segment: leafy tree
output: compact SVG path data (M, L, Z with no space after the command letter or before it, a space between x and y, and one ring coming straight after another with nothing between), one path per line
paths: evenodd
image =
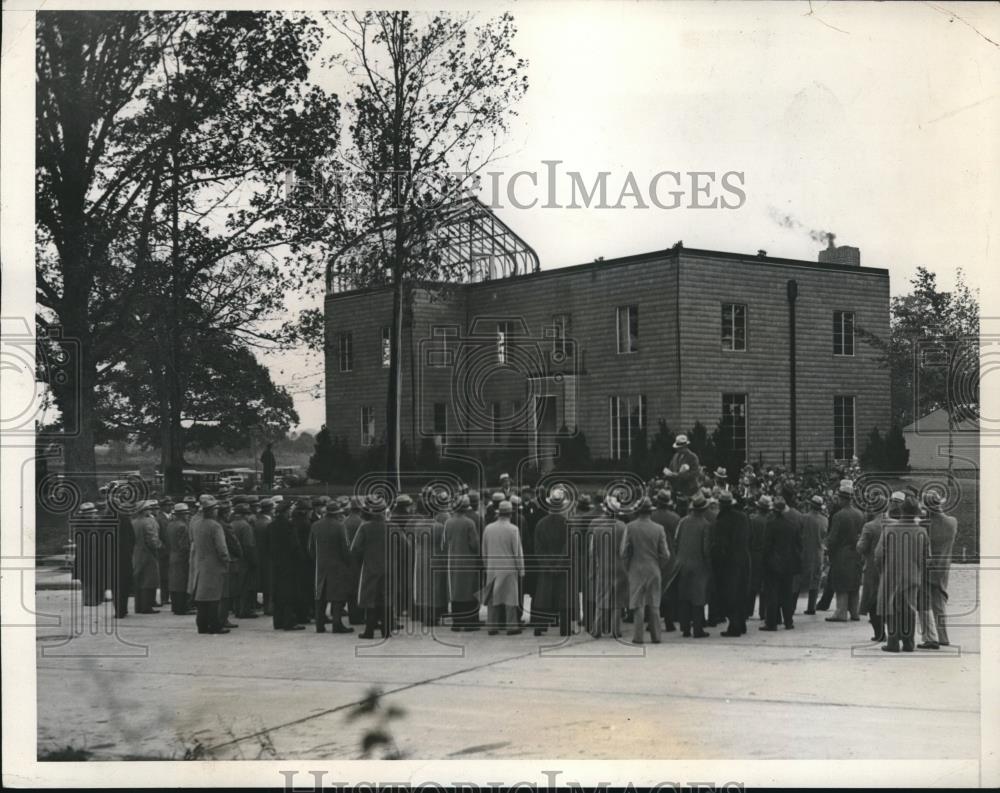
M648 446L647 428L643 427L636 430L631 439L631 447L628 462L629 471L645 476L648 472L650 464L650 458Z
M348 110L350 131L345 152L329 166L336 179L336 199L329 208L329 245L335 251L327 264L327 282L335 275L354 288L381 286L391 289L393 308L387 400L386 462L388 471L398 471L401 460L400 415L402 333L413 282L453 282L467 275L463 265L449 263L442 255L448 242L435 232L446 218L450 201L461 193L495 154L495 139L504 132L527 85L523 60L517 58L510 44L515 32L512 17L506 14L474 28L470 16L440 14L418 20L406 10L357 13L328 13L324 18L346 51L333 58L333 64L344 69L354 84ZM304 315L302 329L321 327L314 315ZM315 334L312 341L318 349L322 338Z
M885 457L885 463L888 470L895 471L904 471L909 470L909 459L910 453L906 446L905 440L901 426L897 423L892 425L885 437L884 445Z
M883 471L887 470L885 441L877 427L873 427L867 439L865 448L860 457L860 461L864 470Z
M649 454L651 462L658 472L668 464L674 452L673 446L676 436L669 428L665 421L661 418L658 422L658 428L650 443Z
M712 466L716 457L716 452L712 438L709 435L707 428L700 421L696 421L692 429L687 433L689 441L689 447L698 457L702 465L707 466Z

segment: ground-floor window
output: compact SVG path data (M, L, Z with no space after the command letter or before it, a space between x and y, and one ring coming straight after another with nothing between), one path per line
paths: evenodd
M610 447L612 459L625 459L631 455L633 444L640 430L646 426L646 396L640 395L626 397L614 396L609 398Z
M433 410L433 429L435 438L435 442L439 448L447 442L447 406L445 402L434 403Z
M855 396L834 396L834 457L838 459L849 459L855 454Z
M722 417L723 427L728 429L731 439L731 451L745 462L747 458L748 446L748 395L744 393L722 394Z
M361 445L365 447L374 445L375 429L374 409L370 406L363 406L361 409Z

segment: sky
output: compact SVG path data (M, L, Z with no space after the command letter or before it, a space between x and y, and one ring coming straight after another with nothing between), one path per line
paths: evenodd
M691 247L815 260L821 246L809 231L834 232L837 243L860 247L862 265L889 269L892 294L904 294L918 265L937 272L942 286L950 288L960 267L971 284L983 286L991 275L991 235L1000 184L1000 17L994 4L712 3L556 3L476 6L481 19L509 9L519 27L514 49L528 60L529 89L494 170L502 173L500 217L536 250L544 269L666 248L678 240ZM522 204L540 198L530 210L511 206L503 191L511 174L523 170L545 173L544 160L561 160L557 172L578 171L586 185L608 170L609 203L613 204L630 172L649 206L627 199L625 208L545 208L545 179L536 190L522 177L515 196ZM660 171L716 173L713 196L737 203L735 194L719 192L722 173L739 171L745 199L735 209L692 208L689 189L680 208L659 209L647 198L650 179ZM320 358L296 351L268 358L276 381L293 387L301 429L316 430L324 420ZM317 71L317 81L328 87L342 86L340 76ZM558 201L569 202L569 179L556 179ZM292 298L290 310L311 303Z

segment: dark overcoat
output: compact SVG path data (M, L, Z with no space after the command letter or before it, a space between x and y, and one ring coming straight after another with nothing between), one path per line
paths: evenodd
M241 550L239 580L239 592L248 591L252 586L256 592L259 562L254 531L247 517L237 516L231 523L232 530L239 544Z
M187 522L183 519L175 518L168 523L167 531L169 550L169 584L173 592L187 592L191 545L191 539Z
M569 524L565 515L558 513L550 513L541 518L535 526L534 539L534 553L537 558L544 558L538 571L535 592L532 602L532 612L541 611L556 613L567 608L571 568L568 550L569 532Z
M594 518L590 525L589 538L589 564L590 590L597 608L613 609L626 607L629 601L629 584L628 575L620 550L627 526L621 521L608 516Z
M677 527L681 517L674 511L663 507L653 510L651 517L654 523L657 523L664 527L667 545L670 556L662 576L662 585L664 590L668 589L675 580L679 569L679 563L677 553Z
M712 531L716 540L720 577L717 584L726 614L742 614L746 608L746 603L750 590L750 530L749 519L743 511L733 507L721 508Z
M241 561L243 550L230 522L224 521L222 525L228 553L230 558L227 572L223 580L223 598L234 597L240 590L240 583L243 569Z
M261 513L253 517L252 522L257 560L257 572L255 584L257 591L270 593L272 587L272 569L271 554L268 539L268 527L273 519L272 515Z
M135 589L154 589L158 587L160 582L159 569L159 554L161 547L158 524L154 516L132 518L132 525L134 536L134 544L132 556L133 577Z
M353 581L351 567L351 558L346 529L342 520L333 516L325 516L312 524L309 540L309 551L315 561L315 600L345 602L350 599L353 593Z
M801 540L798 524L787 518L785 513L773 511L771 519L766 523L763 552L763 578L792 576L800 572L801 560Z
M875 550L882 534L885 519L885 515L878 515L872 520L864 524L857 543L857 550L861 554L864 566L862 582L863 586L859 604L859 613L864 614L877 614L878 592L880 574L879 566L875 560Z
M387 547L389 527L383 515L379 514L371 517L360 524L354 538L351 548L352 557L359 566L361 571L357 599L358 605L363 608L375 609L384 607L387 594Z
M455 602L469 602L476 599L480 589L480 537L474 521L466 513L459 513L445 521L443 537L443 549L447 555L448 561L450 601Z
M301 554L298 544L298 537L293 528L287 512L279 512L266 527L266 535L267 545L271 560L271 591L274 598L285 604L294 603L300 589L299 577L301 573L299 562Z
M764 542L767 524L770 518L771 513L757 510L750 518L750 559L751 563L750 586L751 592L756 594L762 592L763 562Z
M437 608L446 608L448 599L448 579L444 565L445 557L443 548L444 534L444 521L424 516L417 516L409 522L413 552L413 588L414 604L421 606L431 606Z
M928 596L933 591L940 593L947 601L950 569L954 543L957 531L957 521L955 517L938 512L932 512L929 519L928 530L930 542L931 559L928 564L927 575Z
M856 547L865 519L864 514L852 504L836 510L832 517L827 542L827 549L830 559L829 583L834 592L849 592L857 589L861 583L862 558Z
M195 601L217 601L222 599L224 583L230 561L224 529L218 521L203 517L195 526L192 538L193 560L193 574L189 583L189 592Z
M688 602L695 606L703 606L706 601L711 568L710 546L712 522L706 510L697 510L687 514L678 524L677 543L678 566L679 570L677 576L678 585L677 594L678 600Z
M117 515L117 525L115 533L115 576L112 588L117 596L134 592L133 564L132 560L135 543L135 535L131 519L126 513L122 512Z

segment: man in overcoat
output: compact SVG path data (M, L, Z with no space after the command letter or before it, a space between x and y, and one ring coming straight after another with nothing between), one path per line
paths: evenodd
M365 631L359 635L364 639L375 639L375 629L380 626L382 638L389 638L393 624L393 617L387 591L387 548L389 528L386 518L387 504L376 496L372 496L367 501L364 511L365 519L358 528L351 546L351 554L361 571L358 600L359 606L365 610Z
M799 543L802 548L803 558L805 554L805 514L798 509L798 496L795 484L786 481L781 488L781 493L786 503L785 518L795 527L799 537ZM807 588L803 578L806 573L806 569L803 565L803 559L800 559L799 570L793 580L793 586L795 597L792 602L792 610L793 616L797 608L799 592Z
M297 573L295 577L297 588L297 596L295 600L296 621L304 625L312 622L314 607L314 563L308 552L308 542L311 529L310 512L312 507L310 501L298 499L293 506L291 516L292 529L296 535L296 549L298 553Z
M104 603L104 594L111 580L110 569L108 562L109 539L113 536L111 530L111 521L101 518L95 504L91 502L84 502L70 523L75 550L73 570L73 577L80 581L83 606L96 606Z
M570 594L572 600L570 612L579 612L581 601L583 608L582 615L577 614L583 630L590 631L593 613L593 599L588 590L588 579L586 570L589 527L596 514L593 505L593 499L589 494L583 493L578 498L570 519L569 549L571 557L573 581ZM514 500L521 501L515 495Z
M268 540L268 527L273 519L273 501L269 498L263 498L259 503L259 512L252 517L252 524L257 560L257 575L253 592L251 607L257 608L257 592L261 592L263 611L266 616L273 615L272 600L272 563Z
M300 570L299 563L302 551L298 548L298 536L291 523L290 514L293 504L289 501L281 501L278 505L274 519L267 526L267 544L271 560L272 575L271 580L272 617L274 629L288 631L303 630L305 626L297 621L296 609L298 602L300 589L298 579Z
M342 624L344 606L351 594L351 558L346 529L343 522L344 509L339 502L331 501L326 504L324 516L312 524L308 548L315 563L315 610L316 632L321 633L326 632L326 607L330 603L331 627L332 633L352 633L353 629Z
M116 518L114 553L115 560L112 587L116 620L128 616L128 598L134 591L133 568L132 560L135 543L135 536L132 520L131 509L123 505L117 507L109 505L109 517Z
M838 493L839 507L832 517L827 542L827 549L830 559L829 579L836 598L836 609L833 616L826 618L827 622L847 622L849 612L851 621L859 621L859 592L861 581L862 559L857 550L857 543L866 517L853 503L853 483L847 479L841 482Z
M716 519L713 534L717 547L720 577L718 582L724 618L728 621L727 629L719 635L730 637L738 637L746 633L746 605L749 589L750 565L750 527L747 515L735 506L735 497L731 491L725 490L719 493L720 512Z
M821 576L823 545L828 530L828 520L822 511L824 503L822 496L816 494L811 497L808 512L801 517L802 560L798 592L806 590L808 599L805 614L810 615L815 614Z
M570 505L563 490L557 488L549 495L548 506L550 511L537 522L534 533L534 550L536 558L541 559L535 593L531 606L531 617L535 635L540 636L552 625L558 623L562 637L571 635L572 631L569 591L571 586L571 561L569 555L569 525L567 514Z
M470 503L466 495L459 499L455 514L444 523L443 548L448 560L448 573L453 631L479 630L479 603L477 599L480 588L480 537L474 521L469 515Z
M925 527L919 519L919 506L914 496L907 494L900 508L900 519L887 521L875 551L875 559L881 568L878 604L879 611L886 617L887 642L881 649L887 652L913 652L915 645L915 624L930 555L930 541Z
M704 630L704 609L707 597L708 583L711 572L711 522L708 516L709 501L700 493L695 493L691 499L688 513L679 521L677 533L677 545L678 567L677 582L678 616L683 637L703 638L711 635Z
M661 638L659 608L662 595L662 573L670 557L664 527L650 519L653 508L652 501L644 496L636 507L636 517L627 525L620 549L629 580L629 604L634 613L633 643L640 644L644 642L644 623L648 624L652 642L660 644Z
M681 518L673 508L673 502L670 492L661 488L655 495L655 507L651 516L652 521L664 527L670 558L663 573L663 592L660 605L660 613L665 623L664 628L666 632L674 631L677 605L677 583L676 578L678 570L677 543L677 527Z
M159 554L161 547L158 524L152 513L158 503L154 500L146 500L140 504L138 514L132 520L134 543L132 559L132 568L135 591L135 613L145 614L158 613L153 607L159 582Z
M224 634L230 631L222 625L220 603L223 592L224 581L230 561L223 527L217 520L217 501L210 496L202 502L202 516L192 532L193 574L189 583L189 591L195 603L198 634Z
M168 496L163 496L159 501L158 506L154 513L158 526L159 537L161 545L158 556L159 574L159 605L166 605L170 603L170 596L172 588L169 582L169 544L167 528L173 508L173 499Z
M174 614L183 615L191 613L189 605L188 586L189 565L191 549L191 537L188 526L189 506L182 501L173 506L167 529L169 568L170 598L171 609Z
M257 551L255 534L250 522L252 518L250 505L242 501L234 507L234 514L231 524L231 529L239 543L241 551L239 574L233 593L233 609L237 617L247 619L256 618L256 599L259 559Z
M483 532L482 545L482 555L485 566L485 584L482 594L482 601L487 607L487 623L489 635L497 635L500 629L505 629L508 635L520 634L518 609L519 603L519 579L524 575L524 561L519 529L509 520L513 510L510 501L502 501L499 507L497 520L486 526Z
M443 549L445 524L450 515L440 513L435 516L411 515L408 525L413 556L413 589L414 617L420 619L422 626L429 627L438 625L448 606L448 578L441 564L445 558Z
M357 595L360 578L360 565L352 557L352 595L348 603L349 624L354 625L364 624L364 611L357 601ZM352 545L358 529L364 521L362 514L362 503L360 497L353 495L350 499L348 513L344 520L345 528L347 532L348 540Z
M797 525L786 517L787 505L782 497L775 497L772 506L772 516L765 528L763 555L763 577L765 601L765 624L758 629L768 631L776 631L779 619L783 621L786 630L794 628L793 605L796 595L794 581L801 564L801 537Z
M614 497L608 497L602 505L603 514L591 521L589 541L589 560L590 588L594 595L595 603L594 621L591 630L592 637L599 638L605 632L609 632L615 638L621 638L621 612L629 601L629 587L628 574L620 551L626 530L625 523L617 519L618 503Z
M957 532L957 521L955 517L946 514L943 500L939 492L931 489L923 500L928 511L928 532L930 544L930 558L928 562L925 591L920 611L921 639L920 649L934 649L950 643L946 625L946 612L949 576L954 543Z
M669 479L675 492L678 506L678 513L682 516L686 514L689 501L698 489L698 478L701 466L699 458L689 447L689 442L686 434L678 434L672 447L676 450L668 465L663 471L664 476Z
M765 606L763 594L763 561L764 541L767 523L771 516L772 502L771 497L765 494L761 494L755 503L753 513L750 518L750 557L751 563L750 584L746 614L748 618L754 615L755 601L757 605L757 615L759 619L763 619Z
M874 515L873 519L864 524L857 543L857 549L863 560L863 585L859 605L859 614L868 615L873 632L872 641L885 641L884 619L878 607L878 594L880 574L879 566L875 559L875 550L880 539L886 522L900 518L899 511L906 495L899 490L891 494L886 513Z
M392 508L389 527L391 540L390 553L394 561L389 584L389 592L392 599L392 611L394 615L412 614L414 582L413 547L413 522L420 519L413 514L414 500L407 494L403 493L398 495ZM448 494L442 492L437 503L444 504L448 499Z

